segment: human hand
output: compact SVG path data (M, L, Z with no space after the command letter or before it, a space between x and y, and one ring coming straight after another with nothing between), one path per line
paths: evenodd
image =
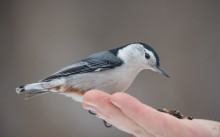
M95 112L99 118L103 119L113 125L117 128L123 131L136 136L137 137L197 137L220 137L220 123L218 122L208 120L196 119L191 120L185 119L178 119L168 114L160 112L142 103L133 97L125 93L116 93L112 95L106 93L101 91L96 90L93 90L86 92L83 98L83 105L85 109L91 110Z

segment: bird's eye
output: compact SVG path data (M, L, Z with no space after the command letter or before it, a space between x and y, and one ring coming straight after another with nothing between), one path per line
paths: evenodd
M150 59L150 55L147 53L145 53L145 57L146 59Z

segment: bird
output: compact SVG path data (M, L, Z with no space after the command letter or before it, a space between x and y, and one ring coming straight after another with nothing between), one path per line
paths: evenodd
M25 93L27 99L40 95L47 93L53 92L61 94L70 97L74 100L78 102L83 102L83 95L88 91L94 89L101 90L106 92L110 94L117 92L125 92L131 84L140 71L147 69L159 73L169 78L169 75L161 68L159 56L153 48L147 44L142 42L133 42L120 47L109 50L104 51L93 54L84 59L77 61L69 66L65 67L51 75L43 79L33 83L20 86L15 89L17 94Z

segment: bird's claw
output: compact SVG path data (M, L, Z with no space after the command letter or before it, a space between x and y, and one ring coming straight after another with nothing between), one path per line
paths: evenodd
M103 122L105 126L105 127L109 128L113 126L104 120L103 121Z
M87 111L92 115L96 115L96 113L90 110Z
M112 127L113 126L104 120L103 121L103 122L106 128L107 127L108 128ZM96 113L90 110L88 110L89 113L93 115L96 115Z

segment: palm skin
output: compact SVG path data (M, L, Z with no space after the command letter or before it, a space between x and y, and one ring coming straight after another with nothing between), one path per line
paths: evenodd
M82 102L84 108L96 112L97 117L105 120L113 125L117 128L123 131L133 135L137 137L220 137L220 123L218 122L208 120L196 119L191 120L185 119L179 119L165 113L162 113L142 103L135 98L125 93L116 93L112 95L106 93L101 91L96 90L92 90L84 94L83 99L83 104Z

